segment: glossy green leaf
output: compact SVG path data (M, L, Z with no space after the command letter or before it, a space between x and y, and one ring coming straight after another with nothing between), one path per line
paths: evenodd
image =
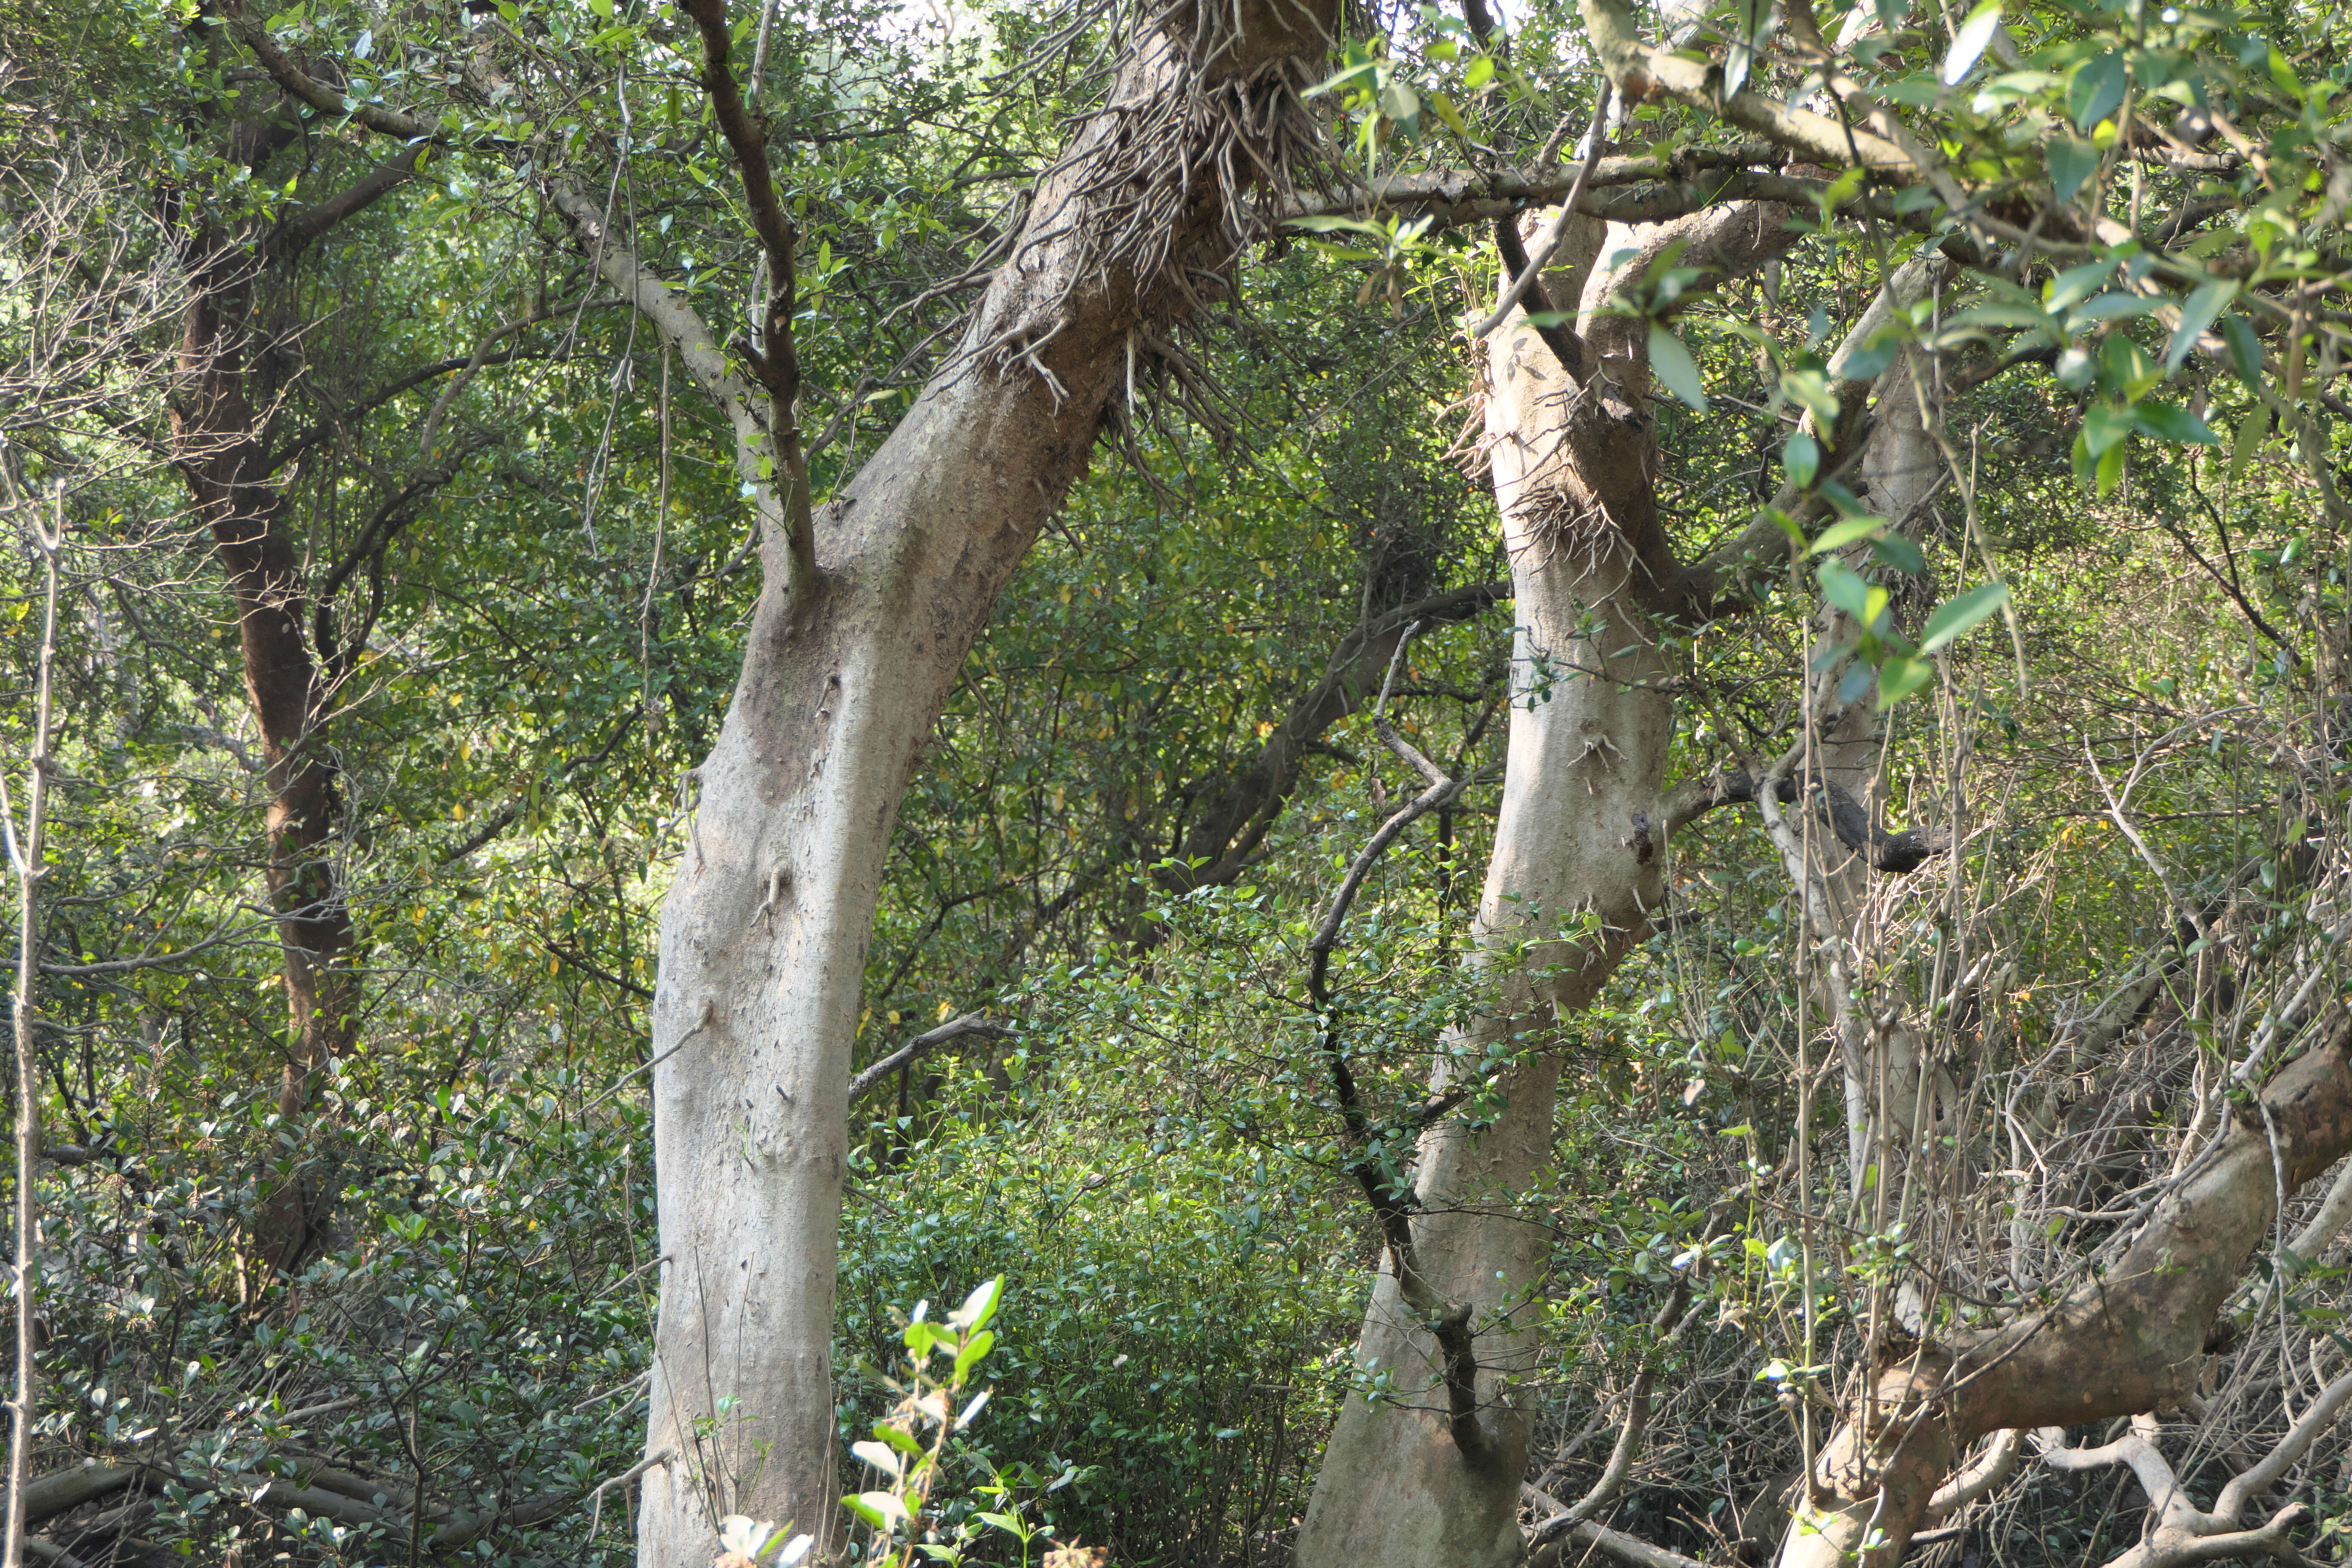
M1963 636L1998 611L2011 600L2011 591L2006 584L1990 582L1940 606L1928 619L1921 632L1917 651L1923 656L1936 652Z
M1924 658L1897 655L1888 658L1879 670L1878 697L1881 708L1891 707L1927 686L1934 677L1935 668L1931 662Z
M1801 489L1810 489L1820 469L1822 456L1820 445L1812 436L1801 431L1790 436L1783 447L1781 458L1783 470L1789 480Z
M1880 517L1862 516L1844 519L1825 529L1811 546L1811 553L1825 553L1836 551L1854 542L1876 535L1887 527L1886 520Z
M1833 559L1823 563L1815 574L1823 595L1832 605L1866 626L1871 588L1861 576L1843 563Z
M2080 68L2068 87L2067 100L2068 115L2078 130L2087 132L2119 107L2127 79L2126 62L2121 54L2110 52L2099 55Z
M2227 475L2233 484L2242 479L2250 463L2266 437L2271 416L2266 408L2257 405L2241 416L2233 433Z
M2235 296L2239 286L2233 279L2216 279L2202 283L2193 289L2182 306L2180 319L2168 342L2163 360L2168 372L2178 370L2197 342Z
M2134 405L2131 411L2133 424L2137 430L2161 441L2188 444L2219 445L2219 438L2201 418L2185 409L2171 405L2144 402Z

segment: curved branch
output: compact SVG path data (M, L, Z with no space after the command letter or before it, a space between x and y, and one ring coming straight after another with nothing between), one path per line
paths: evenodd
M1013 1030L987 1020L981 1011L963 1014L922 1035L853 1076L848 1089L848 1100L853 1103L887 1079L889 1076L941 1046L967 1037L1010 1038Z
M2014 1472L2022 1450L2022 1430L2006 1427L1996 1434L1988 1449L1936 1490L1926 1506L1926 1517L1931 1520L1944 1518L1990 1493Z

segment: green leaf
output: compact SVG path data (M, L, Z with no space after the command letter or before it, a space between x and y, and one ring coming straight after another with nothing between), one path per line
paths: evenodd
M2263 383L2263 353L2260 341L2250 322L2243 316L2232 314L2222 322L2221 331L2240 378L2250 387L2259 390Z
M1386 238L1390 230L1384 226L1340 216L1318 215L1298 217L1286 220L1286 226L1318 233L1348 231L1364 233Z
M2208 280L2191 292L2182 308L2181 319L2170 338L2164 357L2167 372L2177 371L2198 340L2235 296L2238 286L2234 279Z
M850 1446L852 1456L863 1463L895 1478L901 1472L903 1466L899 1452L890 1446L871 1440L862 1440Z
M2132 409L2126 406L2103 403L2092 406L2085 412L2083 431L2088 455L2095 459L2122 441L2137 426Z
M877 1530L888 1531L894 1521L908 1517L907 1509L898 1497L887 1491L868 1491L844 1497L843 1504Z
M2110 290L2095 296L2068 311L2067 323L2069 333L2081 331L2084 325L2101 321L2141 316L2150 313L2163 301L2141 295L2117 290Z
M1813 416L1818 426L1833 428L1840 414L1839 400L1832 390L1825 371L1808 368L1783 373L1779 383L1784 395L1806 408Z
M986 1357L996 1340L992 1331L983 1330L971 1337L957 1354L954 1364L953 1380L960 1384L967 1377L971 1369Z
M1923 630L1918 651L1923 656L1933 653L1961 637L2008 603L2011 594L2006 584L1990 582L1940 606L1928 619Z
M972 1290L961 1305L948 1315L947 1321L950 1327L961 1330L968 1333L982 1329L993 1316L1001 1301L1005 1276L1000 1275Z
M2114 274L2116 265L2111 261L2094 261L2071 268L2051 279L2043 287L2043 304L2049 311L2065 311L2101 289Z
M1867 343L1854 348L1839 359L1833 368L1842 380L1852 382L1872 381L1894 363L1900 353L1906 334L1900 326L1889 326L1874 334Z
M1654 322L1649 327L1647 346L1649 363L1654 376L1674 395L1695 410L1704 411L1707 405L1702 378L1687 349L1673 333L1662 325Z
M2158 440L2184 444L2219 445L2219 439L2201 418L2185 409L2162 404L2142 403L2134 405L2131 411L2133 424L2140 431Z
M2045 153L2054 200L2063 206L2070 202L2100 164L2100 153L2091 143L2063 133L2052 141Z
M1922 575L1926 569L1926 562L1917 545L1908 538L1899 533L1889 533L1874 541L1872 553L1874 557L1911 575Z
M1841 549L1857 541L1875 535L1888 526L1885 518L1871 516L1864 516L1843 520L1825 530L1811 544L1810 553L1825 553Z
M1801 489L1810 489L1820 469L1822 452L1818 442L1810 435L1800 432L1791 436L1784 446L1782 456L1782 467L1789 480Z
M2266 409L2258 405L2242 416L2234 430L2228 469L2229 479L2233 484L2239 482L2251 460L2262 445L2268 433L2269 416Z
M1983 0L1969 16L1955 34L1952 45L1941 71L1941 79L1947 86L1958 85L1975 66L2000 25L2002 14L2000 0Z
M1368 60L1346 68L1307 90L1301 97L1312 98L1337 90L1356 81L1358 78L1377 74L1381 68L1381 61Z
M2119 106L2127 79L2124 56L2111 51L2095 58L2078 69L2067 93L2067 112L2078 129L2087 132Z
M1860 575L1841 562L1832 559L1822 563L1815 574L1824 596L1832 605L1867 626L1870 587Z
M2110 448L2097 458L2095 468L2096 492L2103 497L2113 491L2121 478L2126 448L2124 445L2119 444Z

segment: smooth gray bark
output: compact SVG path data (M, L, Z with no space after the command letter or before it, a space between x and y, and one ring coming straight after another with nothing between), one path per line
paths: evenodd
M1744 207L1653 228L1571 225L1546 285L1553 300L1581 300L1577 367L1566 367L1518 313L1488 343L1487 450L1512 567L1517 620L1505 790L1476 930L1482 951L1578 928L1578 940L1543 942L1526 973L1506 980L1508 1016L1480 1021L1471 1045L1507 1034L1540 1045L1559 1020L1585 1007L1646 931L1662 898L1666 819L1662 777L1674 719L1659 616L1679 586L1655 519L1654 465L1642 322L1601 313L1612 292L1674 238L1727 271L1757 263L1791 244L1777 209ZM1391 1266L1377 1279L1357 1351L1360 1367L1390 1379L1385 1399L1349 1396L1328 1445L1298 1542L1300 1568L1417 1568L1431 1563L1503 1568L1525 1554L1517 1520L1533 1415L1518 1387L1535 1365L1532 1331L1549 1270L1550 1230L1514 1202L1549 1164L1560 1061L1545 1050L1502 1081L1508 1110L1481 1132L1448 1121L1423 1137L1416 1168L1414 1247L1424 1282L1473 1312L1483 1442L1466 1452L1447 1422L1444 1357L1430 1326L1406 1309ZM1595 259L1625 249L1634 258L1615 272L1596 272Z
M958 669L1006 580L1087 459L1134 345L1166 329L1235 253L1245 226L1220 172L1255 167L1239 127L1294 129L1302 65L1325 48L1328 5L1176 13L1133 41L1107 99L1040 185L1016 250L992 279L954 354L873 459L817 518L815 587L791 593L774 500L763 496L765 581L746 644L744 666L718 742L701 768L681 863L663 911L652 1049L662 1274L643 1498L639 1561L649 1568L709 1568L721 1516L737 1512L839 1540L830 1351L852 1045L881 867L905 783ZM750 443L773 416L713 354L698 379ZM695 331L638 276L620 285L664 334L691 351ZM1286 147L1256 148L1278 166Z

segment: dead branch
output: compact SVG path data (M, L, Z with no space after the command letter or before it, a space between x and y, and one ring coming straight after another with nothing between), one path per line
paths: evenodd
M2095 1448L2070 1447L2062 1428L2045 1426L2037 1433L2044 1466L2064 1473L2121 1466L2131 1470L2147 1498L2154 1522L2136 1545L2109 1561L2105 1568L2181 1568L2187 1564L2252 1556L2271 1556L2291 1564L2302 1561L2288 1536L2310 1513L2301 1502L2280 1508L2262 1525L2246 1529L2240 1519L2248 1502L2271 1485L2336 1418L2352 1395L2352 1373L2331 1384L2283 1440L2257 1465L2225 1484L2211 1511L2197 1508L2159 1447L2160 1426L2152 1415L2135 1415L2126 1435Z

